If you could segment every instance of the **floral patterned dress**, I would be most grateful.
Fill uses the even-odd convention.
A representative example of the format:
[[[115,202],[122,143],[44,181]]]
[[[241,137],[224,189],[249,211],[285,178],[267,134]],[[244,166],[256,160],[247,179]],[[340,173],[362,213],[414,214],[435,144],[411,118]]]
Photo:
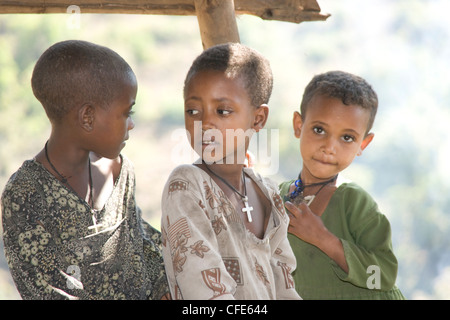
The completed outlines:
[[[89,205],[75,193],[67,188],[36,160],[25,161],[22,166],[9,180],[2,194],[2,219],[4,234],[5,255],[16,286],[23,299],[160,299],[168,290],[160,246],[160,233],[142,219],[140,211],[135,202],[135,179],[132,164],[127,158],[122,156],[122,168],[111,195],[103,209],[95,214],[95,223]]]

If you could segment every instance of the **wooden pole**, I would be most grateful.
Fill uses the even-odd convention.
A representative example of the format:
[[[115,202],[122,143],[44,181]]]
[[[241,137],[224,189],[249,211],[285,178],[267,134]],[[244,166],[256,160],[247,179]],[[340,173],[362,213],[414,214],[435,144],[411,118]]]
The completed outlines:
[[[195,5],[196,13],[199,25],[203,49],[206,49],[217,44],[229,42],[240,42],[240,39],[235,15],[234,0],[195,0]]]
[[[68,9],[70,5],[76,5],[79,9],[81,14],[90,13],[94,13],[101,14],[105,13],[116,14],[148,14],[171,15],[196,15],[194,0],[78,0],[74,1],[50,0],[0,0],[0,14],[23,13],[39,13],[43,14],[54,13],[67,13]],[[320,8],[316,0],[234,0],[234,6],[236,14],[246,14],[255,15],[266,20],[275,20],[299,23],[303,21],[322,21],[327,19],[330,15],[320,13]],[[213,3],[208,6],[222,2],[223,1],[195,1],[198,2]],[[230,5],[233,1],[227,0],[223,0],[224,5]]]

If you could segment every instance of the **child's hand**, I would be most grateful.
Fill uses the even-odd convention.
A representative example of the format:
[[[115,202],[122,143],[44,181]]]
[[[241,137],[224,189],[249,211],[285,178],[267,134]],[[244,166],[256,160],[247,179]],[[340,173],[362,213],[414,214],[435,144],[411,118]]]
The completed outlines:
[[[288,231],[304,241],[316,246],[332,259],[347,273],[349,269],[346,260],[343,247],[341,241],[325,227],[321,218],[312,212],[308,206],[304,203],[302,203],[297,207],[290,202],[286,200],[285,205],[290,215],[290,223],[288,229]]]
[[[286,201],[285,205],[290,215],[290,222],[289,226],[288,231],[298,237],[304,241],[317,246],[320,247],[320,241],[324,239],[323,235],[329,232],[324,225],[321,218],[312,212],[308,206],[304,202],[300,203],[298,207],[291,203],[292,202]]]

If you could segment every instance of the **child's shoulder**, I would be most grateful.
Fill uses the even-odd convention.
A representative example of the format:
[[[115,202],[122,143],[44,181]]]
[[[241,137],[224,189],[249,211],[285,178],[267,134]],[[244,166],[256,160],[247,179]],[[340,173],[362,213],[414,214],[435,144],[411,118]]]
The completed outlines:
[[[333,197],[337,198],[340,205],[344,208],[347,213],[352,212],[362,217],[367,215],[371,216],[375,213],[380,213],[377,203],[370,193],[358,184],[352,181],[346,181],[339,184],[337,189]]]
[[[195,185],[198,186],[194,188],[199,188],[203,183],[203,181],[209,177],[207,173],[197,166],[193,164],[183,164],[174,168],[171,173],[170,173],[166,183],[166,187],[170,187],[171,185],[180,183],[191,188]]]
[[[183,177],[187,179],[197,178],[201,176],[203,171],[202,169],[201,169],[197,166],[193,164],[181,164],[174,168],[170,174],[169,179],[170,180],[171,179]]]
[[[37,185],[42,184],[45,179],[45,169],[40,163],[33,159],[24,161],[20,168],[14,173],[11,176],[7,182],[2,193],[2,199],[4,200],[7,198],[33,198],[33,196],[37,191],[41,187]]]
[[[341,196],[344,196],[348,198],[353,201],[356,198],[363,198],[372,199],[372,197],[365,189],[355,182],[346,178],[342,177],[338,177],[337,184],[337,188],[336,192]]]
[[[6,186],[16,185],[20,185],[24,183],[28,183],[35,180],[42,175],[42,173],[45,169],[40,163],[33,159],[24,161],[17,171],[12,174],[7,182]]]
[[[165,197],[176,194],[183,194],[187,193],[193,195],[200,198],[204,197],[205,187],[205,180],[210,186],[212,180],[207,173],[197,166],[193,164],[183,164],[174,168],[168,177],[164,187],[163,194],[163,198],[167,198]]]
[[[260,185],[260,187],[266,188],[265,189],[275,193],[278,193],[278,184],[272,178],[264,176],[257,172],[252,168],[245,168],[244,170],[247,174],[249,176]]]

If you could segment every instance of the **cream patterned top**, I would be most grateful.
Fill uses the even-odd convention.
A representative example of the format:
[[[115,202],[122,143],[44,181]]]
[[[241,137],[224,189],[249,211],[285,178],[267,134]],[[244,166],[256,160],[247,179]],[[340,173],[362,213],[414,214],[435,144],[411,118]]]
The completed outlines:
[[[172,299],[179,299],[300,299],[294,288],[294,283],[291,273],[295,268],[295,259],[287,238],[288,217],[285,212],[282,200],[277,191],[277,186],[270,181],[257,175],[250,169],[245,169],[248,176],[256,182],[272,204],[271,215],[264,238],[260,239],[246,229],[241,216],[220,188],[205,171],[193,165],[183,165],[176,168],[170,176],[163,191],[162,202],[162,220],[161,225],[163,253]]]

